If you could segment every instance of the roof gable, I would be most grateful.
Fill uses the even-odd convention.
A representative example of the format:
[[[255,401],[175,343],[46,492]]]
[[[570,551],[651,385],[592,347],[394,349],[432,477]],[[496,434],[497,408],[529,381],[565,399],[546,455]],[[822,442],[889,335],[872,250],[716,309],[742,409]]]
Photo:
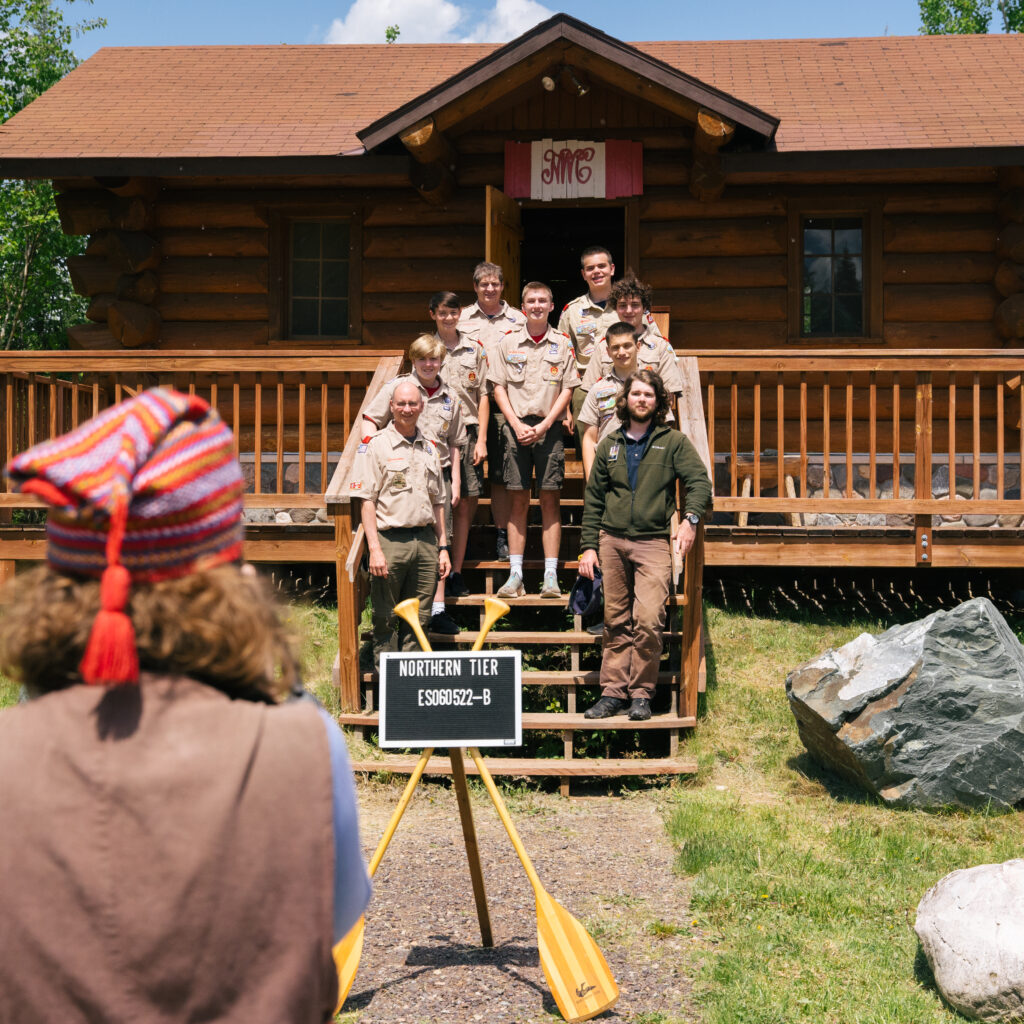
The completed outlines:
[[[705,107],[764,141],[771,140],[779,124],[779,119],[640,50],[567,15],[559,13],[356,133],[369,151],[430,116],[442,131],[461,120],[466,110],[492,103],[551,68],[568,64],[695,122],[699,110]]]

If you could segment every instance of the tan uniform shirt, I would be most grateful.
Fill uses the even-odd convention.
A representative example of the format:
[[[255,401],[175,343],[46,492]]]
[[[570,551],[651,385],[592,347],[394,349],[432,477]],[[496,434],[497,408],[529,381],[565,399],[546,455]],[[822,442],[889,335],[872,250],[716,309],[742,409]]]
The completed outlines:
[[[478,425],[478,411],[481,389],[486,387],[488,360],[483,343],[478,338],[460,333],[459,340],[454,349],[447,351],[439,373],[443,382],[458,395],[461,404],[460,412],[463,425]]]
[[[570,341],[565,335],[549,327],[543,338],[535,343],[524,326],[508,333],[496,347],[489,363],[488,378],[492,386],[501,385],[506,388],[511,406],[519,419],[529,416],[546,417],[563,389],[578,387],[580,381]]]
[[[499,312],[494,317],[490,317],[481,310],[477,302],[462,309],[457,328],[460,333],[480,342],[488,352],[510,330],[525,324],[527,319],[521,311],[510,306],[503,301]]]
[[[608,327],[619,320],[616,310],[607,305],[603,308],[591,301],[589,291],[573,300],[564,307],[559,319],[558,330],[568,335],[575,349],[577,365],[581,373],[586,369],[596,348],[597,343],[604,335]]]
[[[418,527],[435,524],[434,505],[444,503],[445,488],[438,454],[433,444],[419,432],[411,440],[400,434],[392,422],[381,433],[359,445],[349,485],[350,496],[376,501],[376,522],[378,529]]]
[[[593,425],[598,427],[598,443],[622,425],[616,413],[616,404],[624,389],[624,381],[614,367],[607,375],[598,379],[588,391],[578,416],[578,421],[586,427]],[[674,422],[674,416],[670,410],[665,422]]]
[[[443,469],[451,466],[451,449],[460,447],[466,443],[466,435],[460,410],[461,403],[456,391],[442,380],[437,390],[431,396],[414,373],[400,376],[387,383],[367,409],[365,415],[375,423],[379,429],[391,422],[390,402],[398,385],[404,382],[411,382],[417,385],[423,399],[423,409],[417,422],[417,428],[427,439],[435,444]]]
[[[650,369],[658,373],[669,394],[679,394],[682,390],[683,386],[676,355],[669,342],[658,333],[656,326],[648,325],[638,340],[637,369]],[[607,340],[603,338],[599,343],[583,377],[582,388],[589,391],[599,378],[606,377],[611,373],[615,365],[608,350]]]

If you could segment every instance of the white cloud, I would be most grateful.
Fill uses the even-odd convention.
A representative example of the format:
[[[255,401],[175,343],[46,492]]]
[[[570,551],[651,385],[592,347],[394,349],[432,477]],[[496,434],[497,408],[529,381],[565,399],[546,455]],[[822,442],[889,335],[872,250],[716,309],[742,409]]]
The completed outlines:
[[[479,10],[447,0],[354,0],[344,17],[335,19],[323,38],[326,43],[384,43],[387,26],[399,25],[401,43],[474,42],[504,42],[516,37],[555,13],[534,0],[495,0],[493,8]]]
[[[522,34],[534,26],[556,13],[534,0],[496,0],[494,8],[485,12],[472,32],[459,41],[464,42],[505,42]]]

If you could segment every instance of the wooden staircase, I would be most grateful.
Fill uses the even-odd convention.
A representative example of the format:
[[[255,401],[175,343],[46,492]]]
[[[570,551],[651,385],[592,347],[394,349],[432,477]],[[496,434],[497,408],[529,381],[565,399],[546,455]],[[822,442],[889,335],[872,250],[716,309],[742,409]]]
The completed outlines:
[[[527,596],[508,601],[513,613],[496,623],[485,641],[486,647],[520,649],[525,653],[522,678],[526,708],[539,687],[555,688],[561,710],[525,711],[522,717],[524,733],[554,733],[560,737],[562,757],[521,757],[487,756],[494,774],[559,777],[562,792],[567,795],[571,778],[680,775],[696,773],[696,761],[679,755],[682,731],[696,727],[697,696],[705,682],[700,592],[702,571],[703,527],[667,603],[665,648],[651,720],[635,723],[622,716],[598,720],[585,720],[582,712],[599,696],[597,659],[592,652],[602,639],[586,631],[579,616],[567,616],[568,593],[576,576],[583,497],[583,466],[572,449],[567,449],[559,575],[563,593],[559,599],[541,598],[538,594],[543,567],[538,502],[532,499],[524,570]],[[509,563],[494,561],[495,539],[488,497],[481,498],[469,543],[469,554],[461,575],[474,593],[447,601],[448,609],[465,628],[457,635],[429,634],[434,649],[461,649],[473,643],[482,624],[484,598],[495,593],[508,576]],[[578,757],[582,739],[597,733],[610,740],[613,732],[621,730],[642,732],[647,750],[663,746],[664,756]],[[337,719],[369,740],[379,726],[376,674],[362,670],[356,677],[359,699]],[[411,773],[416,757],[383,754],[352,763],[356,771]],[[536,654],[557,653],[562,668],[536,668]],[[427,768],[428,774],[447,774],[450,770],[447,758],[433,758]],[[354,609],[362,609],[366,585],[356,574]],[[543,617],[537,628],[525,628],[508,618]],[[651,743],[652,733],[660,734],[664,741]],[[700,410],[699,387],[694,392]],[[698,420],[703,434],[703,413]]]

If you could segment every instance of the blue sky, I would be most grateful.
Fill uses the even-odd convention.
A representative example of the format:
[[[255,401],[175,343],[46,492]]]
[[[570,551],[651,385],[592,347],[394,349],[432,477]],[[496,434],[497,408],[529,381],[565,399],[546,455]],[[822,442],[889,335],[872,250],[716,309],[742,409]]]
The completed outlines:
[[[549,5],[550,0],[358,0],[349,3],[326,0],[179,0],[158,4],[149,0],[97,0],[91,5],[76,1],[67,11],[70,22],[96,16],[107,18],[108,27],[75,39],[74,50],[83,59],[104,45],[252,44],[257,43],[384,42],[384,27],[398,23],[402,42],[507,41],[559,9],[623,40],[832,37],[917,34],[920,22],[917,0],[861,0],[855,3],[832,0],[688,0],[625,3],[597,0]]]

